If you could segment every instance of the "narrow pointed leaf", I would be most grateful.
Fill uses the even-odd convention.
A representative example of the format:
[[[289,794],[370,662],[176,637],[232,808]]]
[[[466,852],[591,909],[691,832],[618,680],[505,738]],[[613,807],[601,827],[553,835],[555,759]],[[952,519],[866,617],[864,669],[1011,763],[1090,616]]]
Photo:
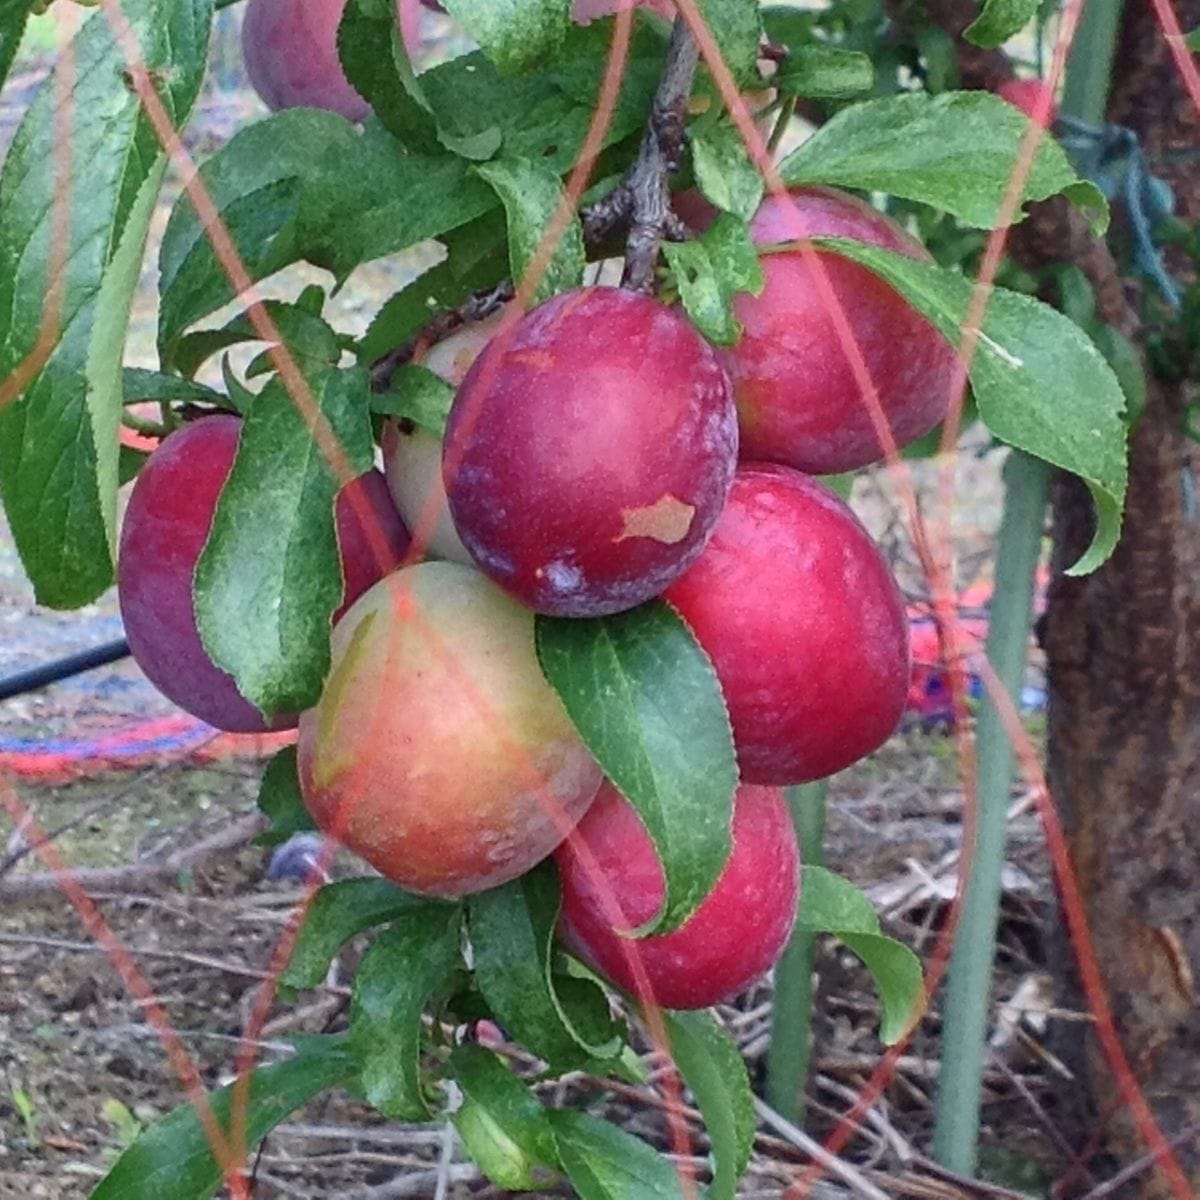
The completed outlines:
[[[711,1200],[734,1200],[738,1182],[749,1161],[757,1122],[753,1096],[744,1060],[735,1042],[711,1014],[700,1011],[663,1013],[672,1057],[684,1081],[694,1096],[703,1116],[711,1145],[713,1176],[710,1192]]]
[[[195,569],[197,626],[209,655],[235,678],[243,695],[268,715],[311,708],[319,696],[330,664],[331,615],[340,603],[343,586],[334,525],[334,501],[340,485],[318,441],[280,380],[274,378],[253,403],[242,433],[237,458],[218,502],[211,533]],[[356,476],[371,468],[373,457],[366,372],[356,369],[327,372],[312,379],[312,395]]]
[[[218,1191],[223,1175],[195,1107],[188,1101],[148,1128],[126,1149],[106,1176],[91,1193],[91,1200],[204,1200]],[[345,1049],[344,1038],[308,1038],[294,1058],[253,1071],[249,1087],[243,1145],[251,1149],[288,1116],[322,1091],[348,1081],[355,1073],[355,1062]],[[229,1131],[233,1084],[210,1095],[213,1112],[223,1130]]]
[[[1088,485],[1097,509],[1097,525],[1091,546],[1067,574],[1089,573],[1107,559],[1118,539],[1127,482],[1125,400],[1119,381],[1100,352],[1077,325],[1056,310],[1032,298],[997,287],[990,296],[971,367],[971,382],[981,419],[997,438],[1078,476]],[[839,239],[817,239],[822,244],[862,264],[896,287],[952,344],[958,346],[973,287],[971,281],[954,272],[878,248]]]
[[[40,602],[53,607],[76,607],[93,599],[112,582],[118,478],[118,429],[122,399],[121,361],[129,312],[165,161],[136,93],[122,76],[128,66],[107,20],[99,14],[88,20],[73,43],[70,77],[48,76],[39,88],[8,153],[0,180],[0,381],[20,392],[0,406],[0,488],[15,541]],[[131,0],[121,6],[142,59],[160,83],[158,94],[173,124],[182,126],[194,104],[204,70],[211,16],[211,0]],[[49,275],[63,254],[58,313]],[[57,318],[57,325],[46,324],[50,353],[38,350],[43,324]]]
[[[657,601],[615,616],[586,620],[538,618],[537,645],[542,668],[593,755],[640,815],[662,861],[666,884],[665,906],[644,932],[661,932],[679,926],[691,915],[716,883],[730,852],[733,795],[737,777],[729,720],[712,665],[683,621],[667,604]]]

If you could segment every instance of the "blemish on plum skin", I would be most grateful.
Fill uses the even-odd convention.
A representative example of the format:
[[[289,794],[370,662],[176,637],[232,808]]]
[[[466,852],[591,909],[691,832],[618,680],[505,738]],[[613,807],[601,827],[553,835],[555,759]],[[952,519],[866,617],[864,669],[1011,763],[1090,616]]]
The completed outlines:
[[[505,355],[507,362],[528,366],[540,371],[550,370],[556,367],[557,361],[554,355],[548,351],[537,349],[521,349],[517,350],[511,350]]]
[[[637,537],[651,538],[667,545],[677,544],[685,539],[690,531],[695,514],[695,507],[667,492],[651,505],[621,511],[623,526],[622,533],[612,540],[618,542]]]

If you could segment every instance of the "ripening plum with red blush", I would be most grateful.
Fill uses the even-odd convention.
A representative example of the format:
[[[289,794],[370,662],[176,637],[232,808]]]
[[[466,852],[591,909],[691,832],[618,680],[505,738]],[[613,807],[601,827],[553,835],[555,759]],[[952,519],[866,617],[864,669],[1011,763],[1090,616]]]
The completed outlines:
[[[132,655],[152,683],[175,704],[217,728],[235,732],[258,732],[295,726],[297,717],[281,715],[268,725],[257,708],[240,694],[232,677],[213,663],[203,646],[197,628],[192,592],[195,566],[209,534],[216,506],[236,455],[242,423],[239,417],[223,414],[204,417],[172,433],[153,451],[133,485],[121,530],[117,575],[120,607]],[[372,470],[340,491],[334,511],[344,585],[339,615],[359,594],[403,560],[409,540],[379,472]]]
[[[370,105],[351,85],[344,74],[337,51],[337,32],[347,0],[248,0],[242,27],[242,42],[245,65],[250,82],[264,103],[273,111],[302,106],[329,110],[355,122],[364,120],[371,111]]]
[[[739,467],[729,502],[706,549],[688,571],[664,593],[711,658],[729,710],[742,779],[759,784],[790,785],[829,776],[875,750],[896,729],[905,706],[910,674],[909,630],[903,600],[887,562],[851,509],[827,487],[800,473],[780,465],[750,464]]]
[[[495,887],[524,873],[549,854],[594,800],[602,775],[539,667],[534,643],[534,617],[474,569],[451,563],[423,563],[395,571],[366,592],[333,630],[331,674],[318,705],[301,716],[297,761],[305,804],[318,825],[402,887],[425,895],[460,896]]]
[[[805,253],[791,249],[761,257],[766,283],[760,295],[737,294],[732,307],[744,330],[737,344],[722,354],[732,380],[739,414],[742,459],[783,463],[812,474],[849,471],[880,460],[886,453],[815,273]],[[898,448],[928,433],[945,417],[955,376],[956,354],[952,347],[896,290],[862,266],[832,252],[815,250],[861,355]],[[831,189],[811,187],[792,190],[790,202],[768,195],[751,222],[752,237],[758,246],[820,235],[854,239],[924,261],[932,261],[926,250],[889,218],[853,196]]]
[[[498,333],[471,367],[453,402],[445,436],[443,474],[454,524],[464,545],[480,568],[527,607],[552,616],[592,616],[623,611],[657,595],[700,553],[726,500],[736,462],[737,426],[728,379],[716,356],[683,315],[648,297],[616,288],[588,287],[557,295]]]
[[[559,930],[565,945],[585,963],[646,1003],[674,1009],[698,1009],[733,999],[773,967],[785,947],[796,917],[800,877],[799,851],[788,806],[780,790],[742,784],[735,795],[731,855],[714,888],[688,920],[670,933],[635,939],[627,935],[658,913],[665,894],[663,872],[647,832],[632,807],[607,780],[575,831],[554,853],[564,892]],[[646,978],[640,980],[631,959],[636,954]]]

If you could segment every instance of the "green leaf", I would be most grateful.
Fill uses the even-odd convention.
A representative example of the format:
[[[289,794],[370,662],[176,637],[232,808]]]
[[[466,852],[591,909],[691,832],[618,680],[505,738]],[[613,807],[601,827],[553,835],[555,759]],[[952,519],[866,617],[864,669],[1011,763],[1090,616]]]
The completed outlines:
[[[258,807],[271,821],[271,827],[255,839],[257,845],[272,846],[285,842],[296,833],[313,831],[316,827],[304,804],[298,776],[296,747],[292,745],[282,748],[269,762],[263,774],[257,798]]]
[[[563,199],[563,189],[556,174],[544,164],[527,159],[502,158],[476,167],[475,171],[495,189],[507,212],[509,254],[513,280],[521,280],[540,249],[547,228]],[[564,228],[534,295],[537,302],[582,284],[586,259],[581,223],[573,215]]]
[[[386,392],[374,394],[371,401],[371,411],[377,414],[405,418],[439,436],[443,435],[450,407],[455,397],[455,388],[428,369],[414,364],[405,364],[392,376],[390,389]]]
[[[294,360],[307,366],[334,366],[340,361],[341,349],[337,334],[319,315],[297,305],[274,300],[262,301],[262,308],[280,337],[268,345],[285,345]],[[247,310],[232,317],[223,327],[202,330],[182,336],[174,345],[173,364],[184,376],[192,377],[210,356],[235,345],[262,340],[262,335],[251,320]]]
[[[1200,28],[1197,28],[1186,35],[1184,39],[1184,43],[1188,49],[1194,52],[1200,51]]]
[[[37,0],[0,0],[0,85],[4,82],[12,65],[22,38],[28,18]]]
[[[408,149],[421,153],[436,153],[438,147],[436,122],[411,72],[399,33],[393,0],[348,0],[339,25],[337,38],[339,57],[348,81],[371,105],[377,118]],[[401,57],[404,71],[398,70],[397,54]]]
[[[359,363],[367,365],[408,341],[441,312],[459,306],[475,292],[491,288],[508,275],[504,215],[498,210],[445,237],[447,258],[429,269],[388,299],[376,315],[357,349]]]
[[[683,924],[710,892],[725,865],[731,849],[732,804],[737,775],[729,720],[712,665],[683,621],[669,606],[659,600],[613,616],[585,620],[537,618],[537,649],[544,674],[560,696],[571,719],[607,775],[638,812],[662,862],[667,889],[662,910],[643,932],[664,932]]]
[[[848,880],[821,866],[807,863],[803,866],[801,896],[796,923],[798,927],[823,932],[849,932],[876,934],[880,932],[880,923],[876,912],[868,898]]]
[[[1125,402],[1119,382],[1102,355],[1072,320],[1031,297],[998,288],[992,290],[971,368],[971,383],[982,420],[997,438],[1080,477],[1090,489],[1097,511],[1097,526],[1090,548],[1066,573],[1078,576],[1092,571],[1108,558],[1118,539],[1127,482]],[[972,295],[972,283],[957,273],[878,248],[840,239],[814,240],[862,264],[895,287],[956,347]]]
[[[359,966],[352,993],[350,1020],[350,1045],[360,1064],[366,1100],[391,1120],[427,1121],[430,1112],[421,1075],[422,1012],[429,997],[461,963],[460,944],[461,909],[456,905],[431,901],[409,908],[375,939]]]
[[[836,99],[871,91],[874,85],[874,68],[869,55],[815,42],[794,46],[771,82],[781,93],[813,99]]]
[[[468,164],[454,155],[406,153],[397,140],[373,121],[360,133],[338,115],[299,107],[281,112],[241,130],[202,166],[200,174],[252,280],[259,280],[300,259],[328,269],[341,281],[359,264],[392,253],[465,225],[497,205],[495,194],[483,181],[470,177]],[[164,362],[171,362],[177,338],[194,322],[232,299],[235,293],[185,195],[173,210],[160,251],[161,296],[159,343]]]
[[[556,1071],[580,1068],[594,1060],[610,1059],[620,1052],[621,1040],[602,990],[588,980],[559,978],[551,970],[560,899],[556,872],[546,863],[507,885],[470,897],[468,901],[468,924],[477,984],[500,1025],[518,1041],[547,1062]]]
[[[710,1194],[714,1200],[735,1200],[738,1182],[748,1163],[753,1146],[757,1117],[745,1062],[736,1044],[718,1021],[708,1012],[665,1012],[663,1017],[670,1044],[671,1055],[684,1081],[693,1094],[704,1118],[711,1146],[713,1177]]]
[[[859,957],[873,976],[883,1007],[880,1037],[885,1044],[892,1044],[902,1037],[919,1014],[924,1002],[924,980],[920,960],[908,947],[882,934],[877,914],[866,896],[850,882],[820,866],[806,864],[803,869],[801,897],[796,927],[834,935]]]
[[[123,404],[128,405],[147,402],[161,402],[196,403],[228,406],[228,397],[203,385],[179,376],[145,369],[125,367],[122,373]]]
[[[696,181],[703,195],[716,206],[747,221],[754,215],[762,199],[764,188],[762,177],[748,155],[744,142],[735,127],[727,122],[720,122],[698,130],[692,136],[691,143]]]
[[[760,262],[746,220],[723,212],[700,238],[687,242],[663,244],[663,252],[671,269],[684,306],[693,323],[707,339],[719,345],[733,345],[741,334],[741,327],[733,314],[732,303],[736,292],[760,293],[765,282]]]
[[[909,93],[852,105],[835,115],[780,165],[786,184],[818,183],[885,192],[949,212],[968,225],[989,230],[998,224],[1027,119],[1021,111],[984,91],[956,91],[933,95]],[[1097,233],[1107,225],[1107,208],[1095,185],[1079,180],[1060,146],[1052,138],[1042,138],[1020,196],[1023,204],[1061,193],[1089,212]]]
[[[759,0],[697,0],[697,5],[709,31],[715,40],[727,66],[739,84],[750,84],[758,79],[757,62],[763,31]]]
[[[343,588],[334,523],[334,501],[340,486],[321,446],[280,380],[274,378],[256,399],[244,424],[236,459],[217,505],[209,538],[195,571],[196,615],[201,638],[211,658],[234,676],[243,695],[268,715],[311,708],[319,696],[330,664],[331,617],[341,601]],[[356,476],[373,464],[367,374],[361,368],[310,376],[311,395]]]
[[[963,37],[974,45],[989,49],[995,49],[1022,30],[1036,16],[1039,0],[985,0],[982,11],[963,32]]]
[[[582,1200],[680,1200],[684,1197],[703,1197],[707,1192],[693,1183],[685,1187],[675,1166],[646,1143],[610,1123],[580,1112],[556,1111],[550,1114],[562,1167]]]
[[[403,917],[414,909],[426,907],[430,902],[404,891],[385,879],[367,877],[342,880],[325,885],[316,892],[300,929],[288,964],[280,980],[281,985],[297,989],[314,988],[324,981],[331,962],[344,942],[366,929]]]
[[[116,43],[107,19],[88,20],[73,43],[74,82],[67,96],[53,73],[42,83],[11,145],[0,178],[0,379],[12,382],[19,367],[30,371],[19,398],[0,409],[0,489],[13,537],[40,603],[56,608],[76,607],[97,597],[113,580],[118,472],[118,430],[122,400],[121,363],[128,320],[149,226],[166,163],[134,89],[124,80],[125,53]],[[142,58],[159,84],[159,96],[174,127],[183,127],[196,98],[204,70],[211,19],[211,0],[128,0],[122,9]],[[50,271],[60,265],[50,244],[61,250],[61,308],[48,359],[34,355],[51,294]],[[55,147],[70,147],[69,179],[59,179],[65,160]]]
[[[504,73],[512,74],[537,66],[559,50],[568,28],[571,0],[444,0],[445,9],[461,23],[465,30]]]
[[[838,937],[867,967],[873,978],[883,1006],[880,1037],[884,1044],[890,1045],[900,1040],[919,1016],[924,1002],[924,980],[920,961],[912,950],[891,938],[880,934],[852,933],[835,933]]]
[[[161,1200],[174,1197],[199,1200],[212,1196],[222,1184],[222,1173],[195,1107],[189,1101],[152,1125],[133,1142],[91,1194],[90,1200]],[[344,1037],[332,1038],[307,1038],[294,1058],[253,1071],[249,1084],[243,1145],[253,1147],[288,1116],[322,1091],[348,1081],[355,1072],[355,1064],[345,1047]],[[230,1084],[210,1095],[213,1112],[222,1129],[228,1131],[234,1086]]]
[[[559,1162],[553,1128],[545,1107],[496,1055],[480,1046],[467,1044],[457,1047],[450,1056],[449,1071],[463,1092],[463,1104],[451,1117],[470,1156],[489,1179],[499,1187],[511,1191],[528,1191],[550,1181]]]

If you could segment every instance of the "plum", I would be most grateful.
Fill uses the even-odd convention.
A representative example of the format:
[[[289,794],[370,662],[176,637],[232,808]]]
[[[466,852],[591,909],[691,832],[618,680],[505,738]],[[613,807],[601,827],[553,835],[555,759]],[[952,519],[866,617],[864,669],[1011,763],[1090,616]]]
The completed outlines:
[[[794,249],[762,256],[766,284],[760,295],[736,295],[733,309],[744,330],[737,344],[722,355],[732,380],[739,414],[741,454],[744,460],[780,462],[812,474],[844,472],[881,460],[885,451],[810,264],[804,253]],[[897,291],[863,266],[828,251],[815,251],[847,320],[897,445],[901,447],[929,432],[947,415],[958,359],[953,348]],[[924,261],[930,256],[891,219],[850,195],[831,189],[808,187],[792,190],[790,205],[783,197],[767,196],[752,221],[750,232],[759,246],[819,235],[854,239]]]
[[[800,874],[799,852],[788,805],[779,789],[740,785],[734,803],[731,855],[713,890],[684,924],[669,933],[634,940],[627,935],[659,912],[664,896],[664,874],[648,835],[631,804],[607,781],[573,834],[554,852],[564,892],[559,932],[566,946],[584,962],[642,1001],[673,1009],[698,1009],[733,999],[773,967],[785,947],[797,914]],[[633,965],[633,957],[640,961],[643,979]]]
[[[337,50],[337,31],[347,0],[248,0],[242,27],[243,56],[250,82],[264,103],[273,111],[300,106],[320,108],[337,113],[354,122],[362,121],[371,111],[369,103],[351,86],[342,69]]]
[[[629,609],[660,593],[700,553],[726,500],[736,463],[737,428],[728,379],[716,356],[682,314],[644,295],[607,287],[586,287],[557,295],[496,335],[470,369],[451,408],[445,439],[443,474],[455,528],[477,565],[521,602],[539,613],[560,616],[595,616]]]
[[[742,779],[757,784],[795,784],[833,774],[877,748],[895,730],[905,707],[910,671],[908,622],[901,594],[886,561],[851,509],[825,486],[789,467],[748,463],[739,468],[729,502],[706,549],[688,571],[667,590],[664,598],[676,608],[712,661],[729,710]]]
[[[151,455],[133,485],[122,526],[117,569],[119,602],[132,654],[150,681],[175,704],[217,728],[237,732],[256,732],[293,726],[298,718],[284,714],[268,725],[258,710],[240,694],[232,677],[214,664],[199,640],[192,594],[194,568],[209,535],[216,505],[235,458],[242,422],[231,414],[217,414],[194,421],[169,435]],[[341,611],[377,579],[402,561],[408,547],[408,534],[389,499],[384,478],[375,470],[359,477],[340,492],[334,510],[344,585]]]
[[[535,652],[533,617],[478,572],[458,564],[429,562],[395,571],[366,592],[334,629],[332,672],[318,706],[301,717],[298,750],[303,797],[317,825],[402,887],[427,896],[457,896],[495,887],[525,872],[552,851],[594,799],[602,776],[539,668]]]
[[[450,515],[441,472],[442,440],[428,430],[410,421],[391,419],[385,423],[382,441],[387,482],[394,502],[403,519],[414,535],[426,534],[429,518],[435,519],[425,549],[429,556],[474,566],[471,557],[459,538]],[[421,361],[422,365],[456,388],[461,384],[470,367],[494,334],[502,318],[499,312],[480,321],[466,324],[430,348]]]

